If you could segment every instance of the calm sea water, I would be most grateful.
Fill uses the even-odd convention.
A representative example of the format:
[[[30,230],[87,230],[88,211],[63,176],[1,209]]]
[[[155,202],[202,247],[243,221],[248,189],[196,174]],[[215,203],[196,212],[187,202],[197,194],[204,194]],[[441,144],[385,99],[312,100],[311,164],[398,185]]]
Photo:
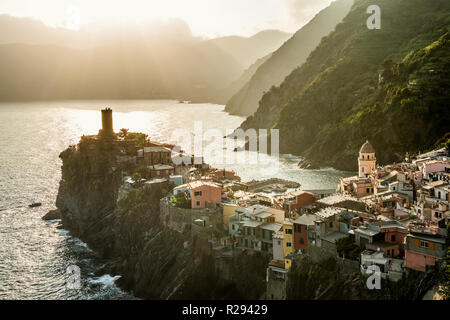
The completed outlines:
[[[193,130],[195,121],[200,121],[204,129],[220,129],[225,136],[226,130],[237,128],[244,119],[223,112],[224,106],[209,104],[180,104],[175,101],[163,100],[143,101],[74,101],[19,103],[0,103],[0,291],[0,299],[132,299],[132,294],[123,292],[115,286],[113,277],[109,275],[95,276],[96,271],[106,262],[101,260],[80,240],[69,235],[68,231],[57,228],[58,221],[46,222],[40,219],[49,209],[54,209],[60,176],[61,162],[57,155],[69,145],[77,143],[82,134],[97,134],[101,124],[100,109],[109,106],[114,110],[114,130],[122,128],[148,133],[152,139],[165,142],[176,142],[170,139],[176,129]],[[245,180],[269,178],[273,176],[298,181],[305,189],[326,188],[335,188],[339,178],[349,174],[332,169],[314,170],[301,170],[297,169],[298,158],[286,155],[279,159],[272,159],[264,166],[239,164],[225,165],[212,161],[213,165],[234,170]],[[81,270],[82,287],[79,291],[66,288],[68,277],[65,271],[69,265],[78,265]],[[42,202],[43,206],[36,208],[27,208],[31,202]],[[278,164],[279,171],[269,170]],[[222,146],[217,145],[215,150],[221,150]]]

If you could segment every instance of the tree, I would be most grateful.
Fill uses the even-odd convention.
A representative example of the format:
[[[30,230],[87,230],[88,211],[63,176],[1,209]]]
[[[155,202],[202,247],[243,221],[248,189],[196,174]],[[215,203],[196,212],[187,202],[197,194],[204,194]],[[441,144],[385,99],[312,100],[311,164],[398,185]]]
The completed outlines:
[[[142,179],[143,177],[145,180],[148,176],[148,168],[144,165],[141,166],[136,169],[136,173],[139,173]]]
[[[358,260],[360,256],[361,251],[360,247],[355,244],[354,241],[353,237],[346,237],[348,238],[343,238],[336,241],[336,248],[339,255],[345,258],[353,260]]]
[[[138,187],[142,187],[143,183],[143,179],[141,174],[139,172],[135,172],[132,177],[133,180],[135,185]]]
[[[128,134],[129,129],[123,128],[122,128],[118,134],[119,137],[122,138],[126,139],[126,138]]]
[[[148,140],[148,135],[143,133],[127,132],[125,139],[129,141],[134,141],[136,146],[137,147],[141,148],[145,147]]]
[[[186,195],[183,193],[178,193],[175,197],[175,203],[177,207],[189,209],[191,208],[191,201],[187,199]]]

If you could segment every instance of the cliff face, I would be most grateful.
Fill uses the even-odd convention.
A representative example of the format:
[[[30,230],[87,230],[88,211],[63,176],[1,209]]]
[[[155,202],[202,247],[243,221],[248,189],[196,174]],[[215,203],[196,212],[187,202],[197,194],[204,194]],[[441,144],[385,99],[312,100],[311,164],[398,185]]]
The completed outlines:
[[[244,253],[238,254],[225,261],[215,255],[211,245],[205,237],[195,235],[188,224],[174,223],[166,212],[160,213],[160,199],[167,195],[168,183],[151,184],[136,188],[122,184],[122,168],[115,163],[116,156],[122,152],[121,147],[110,141],[84,139],[77,147],[70,147],[59,155],[63,161],[61,180],[56,205],[61,212],[63,226],[86,243],[102,257],[113,261],[110,267],[103,272],[122,275],[117,284],[126,290],[133,291],[136,296],[149,299],[180,299],[260,298],[265,290],[264,280],[268,257]]]

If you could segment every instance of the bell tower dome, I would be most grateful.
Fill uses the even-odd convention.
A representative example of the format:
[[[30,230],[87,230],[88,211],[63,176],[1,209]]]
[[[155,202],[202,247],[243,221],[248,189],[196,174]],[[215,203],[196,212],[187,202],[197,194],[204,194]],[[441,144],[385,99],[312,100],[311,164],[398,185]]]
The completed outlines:
[[[375,171],[376,167],[376,163],[375,150],[368,140],[366,140],[366,141],[362,146],[359,152],[358,163],[359,168],[359,172],[358,176],[361,178],[364,178],[369,176]]]

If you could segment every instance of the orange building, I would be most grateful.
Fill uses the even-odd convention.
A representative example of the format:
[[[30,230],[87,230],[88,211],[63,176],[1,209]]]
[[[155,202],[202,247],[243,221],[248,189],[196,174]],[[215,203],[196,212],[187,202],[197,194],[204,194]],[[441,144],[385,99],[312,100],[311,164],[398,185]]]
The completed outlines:
[[[222,188],[218,185],[212,182],[203,181],[194,181],[187,184],[189,191],[190,189],[192,205],[191,203],[192,209],[201,209],[205,208],[209,205],[214,206],[221,202],[222,196]]]
[[[319,200],[312,193],[306,191],[298,190],[282,196],[274,197],[274,206],[279,209],[281,209],[288,213],[292,212],[296,210],[300,211],[301,207],[311,204],[317,200]]]

